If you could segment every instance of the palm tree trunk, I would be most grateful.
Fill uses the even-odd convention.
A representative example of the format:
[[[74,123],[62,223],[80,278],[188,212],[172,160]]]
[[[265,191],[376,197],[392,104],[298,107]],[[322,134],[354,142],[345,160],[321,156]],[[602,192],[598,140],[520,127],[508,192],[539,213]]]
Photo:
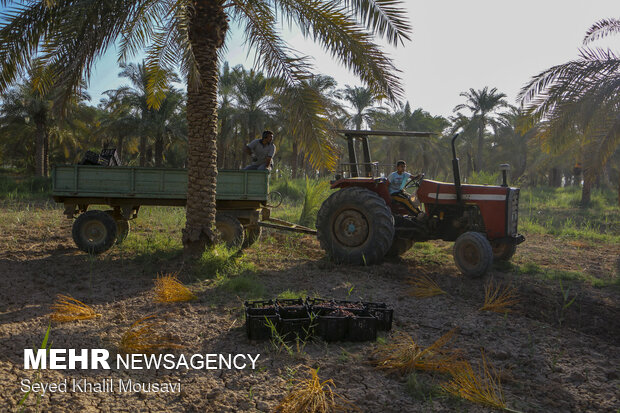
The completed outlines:
[[[163,158],[164,140],[162,135],[161,132],[158,132],[156,137],[155,144],[155,166],[157,167],[161,167],[163,163]]]
[[[117,154],[119,159],[122,165],[123,146],[124,135],[119,135],[117,139]]]
[[[479,134],[477,144],[477,153],[476,151],[474,170],[476,172],[480,172],[482,169],[482,157],[484,138],[484,132],[486,125],[484,121],[480,122]]]
[[[47,130],[46,129],[45,134],[43,150],[44,151],[43,160],[44,165],[43,168],[43,176],[48,178],[49,174],[49,134]]]
[[[472,168],[472,161],[470,151],[467,151],[466,153],[467,157],[466,166],[465,179],[467,179],[471,176]]]
[[[140,167],[142,167],[146,166],[146,151],[147,153],[146,144],[146,136],[141,136],[140,139],[140,154],[139,163]]]
[[[618,204],[620,207],[620,177],[619,175],[618,184]]]
[[[592,184],[586,180],[584,180],[584,183],[582,189],[582,196],[581,200],[580,205],[583,208],[587,207],[590,204],[591,200],[591,188]]]
[[[44,176],[45,160],[44,162],[45,152],[45,126],[42,124],[36,124],[35,149],[35,175],[39,177]]]
[[[201,256],[206,247],[213,245],[217,237],[215,232],[217,159],[217,118],[218,56],[218,50],[223,44],[228,25],[223,6],[223,0],[202,1],[194,2],[194,9],[190,18],[189,37],[200,75],[198,85],[188,84],[187,107],[188,135],[188,180],[186,214],[186,225],[183,231],[183,241],[185,256],[189,259],[196,259]]]
[[[297,177],[298,163],[299,153],[297,140],[293,140],[292,151],[292,160],[291,164],[292,170],[292,179],[296,179]]]
[[[582,170],[583,177],[582,198],[581,197],[580,207],[584,208],[588,207],[591,201],[591,192],[593,184],[595,181],[596,177],[592,176],[592,169],[585,167]]]

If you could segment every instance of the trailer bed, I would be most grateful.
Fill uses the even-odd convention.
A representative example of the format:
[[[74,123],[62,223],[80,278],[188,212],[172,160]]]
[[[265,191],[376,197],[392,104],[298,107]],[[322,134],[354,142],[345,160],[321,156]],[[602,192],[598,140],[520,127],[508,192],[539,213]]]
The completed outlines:
[[[104,167],[91,165],[54,166],[52,173],[53,190],[52,195],[57,202],[64,202],[75,199],[91,204],[97,201],[107,204],[130,200],[139,205],[184,205],[187,197],[187,169],[180,169],[141,167]],[[269,173],[265,171],[219,170],[217,179],[216,201],[253,201],[266,202],[269,186]]]

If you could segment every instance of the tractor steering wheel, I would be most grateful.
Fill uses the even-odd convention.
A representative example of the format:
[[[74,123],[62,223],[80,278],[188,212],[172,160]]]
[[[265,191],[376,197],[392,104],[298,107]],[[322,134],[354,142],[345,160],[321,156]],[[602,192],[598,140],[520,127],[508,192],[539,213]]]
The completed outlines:
[[[415,186],[419,186],[420,182],[424,177],[426,175],[423,173],[421,173],[414,176],[412,176],[409,178],[409,182],[405,185],[403,189]]]

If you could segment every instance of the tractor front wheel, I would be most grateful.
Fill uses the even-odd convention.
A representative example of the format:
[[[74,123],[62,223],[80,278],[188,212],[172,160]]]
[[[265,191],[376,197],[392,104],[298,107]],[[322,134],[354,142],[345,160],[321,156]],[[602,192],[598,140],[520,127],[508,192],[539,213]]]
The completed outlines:
[[[381,197],[374,192],[364,188],[354,187],[348,187],[340,190],[332,194],[322,205],[318,213],[316,224],[318,241],[329,257],[337,263],[341,263],[357,265],[371,265],[379,263],[391,247],[394,236],[394,222],[391,212]]]
[[[489,242],[484,234],[477,232],[465,232],[456,239],[453,250],[454,259],[457,267],[463,274],[469,277],[480,277],[488,271],[493,261],[493,252]]]

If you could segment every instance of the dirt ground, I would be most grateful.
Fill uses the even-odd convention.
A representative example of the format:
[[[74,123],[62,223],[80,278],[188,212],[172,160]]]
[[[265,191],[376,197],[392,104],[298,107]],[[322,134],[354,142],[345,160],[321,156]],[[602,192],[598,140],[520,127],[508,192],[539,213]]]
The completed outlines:
[[[193,283],[179,257],[157,263],[155,268],[115,248],[93,260],[77,250],[71,238],[71,221],[59,219],[61,210],[36,210],[27,221],[4,223],[0,251],[0,410],[16,410],[21,397],[20,380],[33,377],[35,373],[23,369],[23,349],[39,347],[48,325],[51,305],[58,293],[69,294],[92,305],[102,317],[92,320],[52,325],[50,340],[53,348],[106,348],[115,356],[120,337],[133,321],[156,312],[167,320],[166,329],[186,345],[182,353],[260,353],[257,370],[186,370],[79,371],[47,370],[42,372],[42,382],[59,381],[67,377],[93,380],[128,378],[144,382],[181,382],[180,393],[54,393],[43,396],[38,407],[43,411],[63,412],[128,411],[161,412],[232,412],[271,411],[288,392],[290,380],[308,375],[305,366],[319,367],[319,377],[334,380],[337,391],[365,412],[491,411],[491,409],[455,398],[412,391],[405,378],[376,370],[369,355],[380,343],[334,343],[312,342],[292,354],[276,350],[270,342],[251,343],[246,337],[242,307],[245,296],[222,288],[213,278]],[[529,234],[515,257],[515,266],[503,270],[495,269],[483,279],[463,279],[450,259],[451,243],[433,242],[434,255],[425,255],[413,248],[404,258],[370,267],[334,266],[326,261],[316,240],[310,237],[264,236],[264,240],[247,250],[246,260],[255,263],[257,279],[263,284],[268,298],[288,289],[325,297],[386,302],[394,307],[394,329],[410,333],[421,345],[428,345],[456,326],[458,332],[450,346],[462,350],[463,357],[475,365],[481,360],[481,348],[500,375],[507,406],[522,412],[620,412],[620,292],[617,287],[594,288],[585,283],[560,283],[517,270],[528,263],[565,271],[576,271],[602,279],[616,277],[620,245],[597,246]],[[194,302],[168,305],[153,303],[153,282],[158,273],[179,271],[181,277],[200,297]],[[491,278],[517,287],[520,300],[513,313],[507,315],[478,311],[484,300],[484,284]],[[431,277],[449,294],[420,300],[408,294],[408,278],[423,274]],[[428,389],[436,388],[450,378],[442,374],[418,373],[417,378]],[[34,396],[28,398],[26,411],[36,411]],[[388,343],[391,334],[380,334]]]

